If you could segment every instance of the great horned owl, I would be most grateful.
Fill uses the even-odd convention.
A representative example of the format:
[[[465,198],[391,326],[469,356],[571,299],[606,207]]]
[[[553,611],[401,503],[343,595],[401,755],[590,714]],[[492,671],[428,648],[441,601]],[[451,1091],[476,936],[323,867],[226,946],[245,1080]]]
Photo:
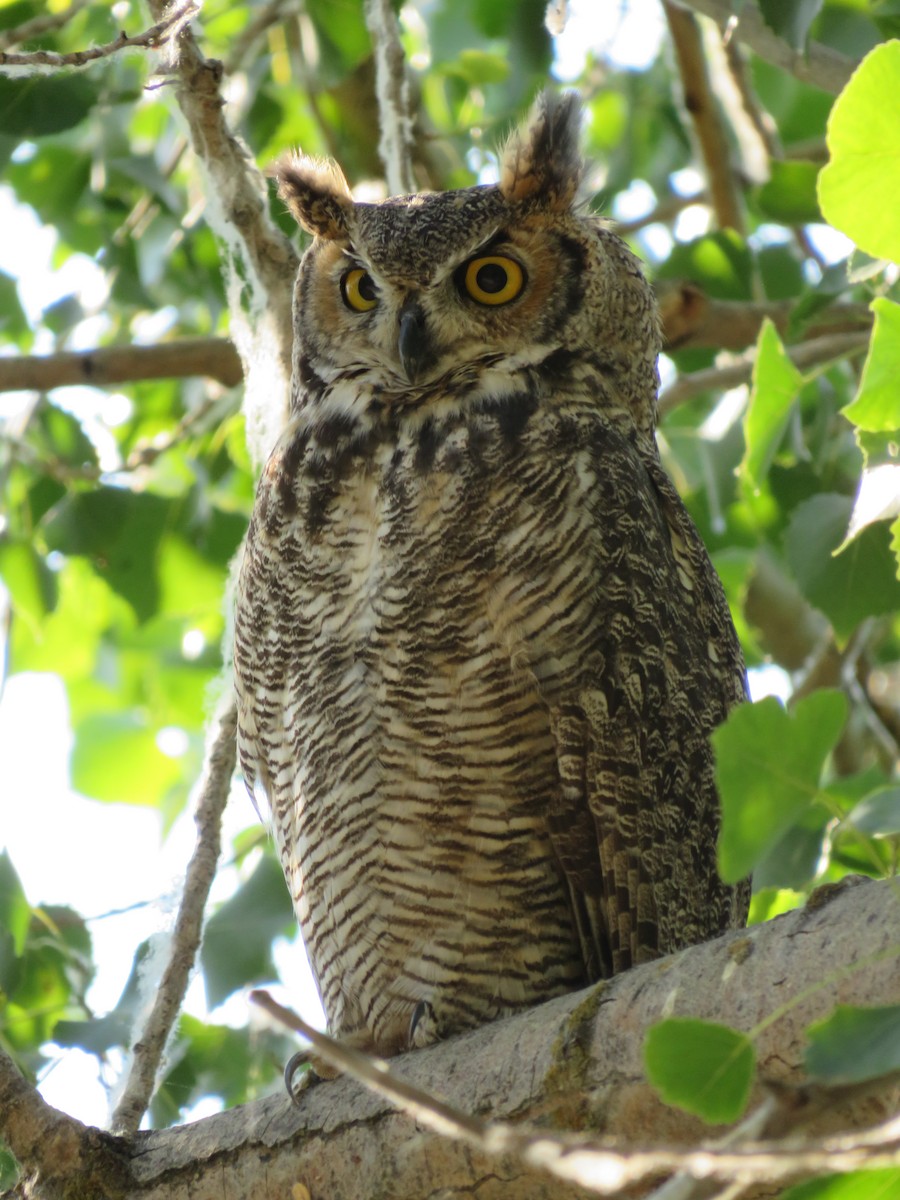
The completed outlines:
[[[633,255],[602,221],[574,207],[580,172],[577,99],[544,95],[502,154],[499,185],[354,203],[339,168],[288,155],[276,167],[280,191],[300,225],[315,236],[296,279],[292,416],[262,475],[240,575],[235,644],[240,756],[245,779],[270,805],[280,856],[332,1033],[388,1055],[556,996],[743,923],[748,895],[719,881],[715,850],[719,819],[709,734],[745,693],[742,659],[722,588],[694,527],[659,460],[654,438],[659,330],[653,296]]]

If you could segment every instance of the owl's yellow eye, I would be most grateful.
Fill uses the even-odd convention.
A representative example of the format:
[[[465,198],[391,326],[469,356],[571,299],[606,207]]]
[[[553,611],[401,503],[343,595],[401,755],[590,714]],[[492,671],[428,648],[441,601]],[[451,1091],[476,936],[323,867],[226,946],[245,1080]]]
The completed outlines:
[[[363,268],[353,268],[343,275],[340,282],[341,294],[345,304],[354,311],[361,312],[369,311],[376,306],[378,298],[377,289],[370,275]]]
[[[505,304],[516,298],[522,290],[525,282],[525,274],[519,263],[508,257],[498,256],[481,256],[474,258],[464,267],[463,284],[468,295],[481,304],[496,306]]]

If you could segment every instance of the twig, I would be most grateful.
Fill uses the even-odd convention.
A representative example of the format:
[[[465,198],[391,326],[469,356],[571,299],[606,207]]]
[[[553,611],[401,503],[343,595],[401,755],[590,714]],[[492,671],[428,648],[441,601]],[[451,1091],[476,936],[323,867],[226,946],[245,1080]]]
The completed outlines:
[[[137,1130],[151,1098],[162,1056],[182,1003],[201,938],[203,914],[220,852],[222,814],[229,792],[236,759],[236,709],[233,696],[229,687],[208,743],[205,766],[196,807],[197,838],[194,852],[187,869],[181,903],[172,936],[169,961],[158,988],[151,1012],[133,1048],[133,1058],[129,1076],[112,1118],[112,1126],[117,1132],[130,1133]]]
[[[742,5],[736,18],[731,0],[676,0],[679,5],[712,18],[727,37],[736,37],[766,61],[793,74],[798,79],[833,94],[841,92],[858,65],[857,61],[815,41],[810,41],[803,52],[796,52],[765,23],[756,5],[749,3]]]
[[[366,0],[365,9],[367,27],[371,33],[376,65],[376,93],[378,102],[381,131],[379,150],[385,168],[388,190],[391,195],[413,193],[416,187],[412,170],[411,151],[413,140],[409,84],[397,19],[389,0]]]
[[[662,417],[679,405],[696,396],[708,391],[724,391],[750,382],[755,356],[752,352],[739,362],[725,367],[716,367],[682,376],[662,391],[659,398],[658,413]],[[788,356],[797,368],[801,370],[823,365],[835,360],[860,354],[866,350],[869,342],[869,333],[865,332],[815,338],[788,349]]]
[[[110,56],[124,49],[137,47],[157,48],[176,36],[184,29],[199,10],[199,5],[192,0],[186,0],[158,19],[157,23],[139,35],[131,37],[123,31],[111,42],[93,49],[64,53],[42,50],[27,52],[9,52],[0,50],[0,67],[48,67],[52,68],[79,67],[102,58]]]
[[[663,6],[670,30],[684,93],[685,106],[693,122],[705,167],[712,206],[719,226],[743,232],[745,225],[740,195],[731,163],[731,152],[723,121],[712,90],[699,25],[693,14],[668,1]]]
[[[226,387],[234,387],[242,381],[243,373],[239,357],[233,343],[226,338],[194,338],[148,345],[108,346],[81,352],[64,352],[43,356],[0,357],[0,391],[27,390],[47,391],[54,388],[73,385],[103,386],[139,380],[204,376],[214,379]]]
[[[0,50],[4,50],[10,46],[19,45],[27,41],[63,27],[79,12],[90,4],[92,0],[72,0],[68,8],[56,13],[47,13],[24,22],[17,26],[4,30],[0,35]]]
[[[318,1055],[340,1071],[356,1079],[422,1125],[442,1135],[467,1142],[488,1155],[514,1155],[526,1163],[599,1194],[612,1195],[637,1182],[680,1171],[694,1178],[740,1183],[775,1182],[797,1176],[894,1166],[900,1143],[900,1116],[861,1132],[814,1139],[750,1142],[728,1148],[713,1142],[691,1147],[651,1147],[626,1150],[610,1139],[524,1130],[521,1126],[485,1121],[458,1109],[399,1078],[385,1063],[321,1033],[273,1000],[267,992],[255,990],[249,999],[310,1041]]]

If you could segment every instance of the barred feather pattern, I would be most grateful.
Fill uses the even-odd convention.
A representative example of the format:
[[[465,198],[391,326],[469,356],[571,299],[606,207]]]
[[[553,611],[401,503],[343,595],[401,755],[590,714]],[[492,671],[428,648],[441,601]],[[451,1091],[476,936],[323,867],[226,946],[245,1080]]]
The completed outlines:
[[[316,238],[297,279],[294,414],[261,479],[240,575],[235,637],[240,759],[248,787],[266,795],[287,880],[332,1032],[389,1055],[534,1004],[716,934],[745,920],[748,888],[723,885],[715,869],[719,811],[708,735],[745,693],[743,662],[721,586],[692,522],[660,463],[653,435],[658,335],[653,299],[630,252],[594,219],[554,211],[565,188],[555,181],[552,214],[491,189],[472,189],[472,231],[462,237],[455,224],[468,192],[392,200],[387,214],[376,206],[327,207],[349,222],[336,238]],[[459,262],[499,240],[540,296],[500,314],[456,311]],[[389,331],[414,291],[430,365],[416,382],[390,356]],[[348,263],[362,263],[378,287],[379,312],[362,322],[329,299]],[[440,258],[433,244],[443,218],[454,228]],[[416,244],[428,246],[415,272],[409,268]],[[575,119],[551,106],[546,122]]]

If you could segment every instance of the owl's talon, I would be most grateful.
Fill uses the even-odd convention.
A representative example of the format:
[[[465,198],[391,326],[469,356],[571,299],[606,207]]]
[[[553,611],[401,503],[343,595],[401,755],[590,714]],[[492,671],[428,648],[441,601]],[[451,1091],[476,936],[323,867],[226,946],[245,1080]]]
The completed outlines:
[[[320,1077],[315,1070],[310,1060],[309,1050],[300,1050],[291,1057],[284,1068],[284,1080],[286,1089],[292,1104],[299,1105],[299,1098],[300,1094],[318,1082]],[[301,1076],[299,1082],[295,1088],[294,1078],[301,1066],[309,1067]]]
[[[432,1043],[435,1039],[434,1034],[434,1012],[431,1004],[424,1000],[417,1003],[411,1015],[408,1030],[408,1048],[421,1048]],[[417,1030],[420,1036],[416,1038]]]

